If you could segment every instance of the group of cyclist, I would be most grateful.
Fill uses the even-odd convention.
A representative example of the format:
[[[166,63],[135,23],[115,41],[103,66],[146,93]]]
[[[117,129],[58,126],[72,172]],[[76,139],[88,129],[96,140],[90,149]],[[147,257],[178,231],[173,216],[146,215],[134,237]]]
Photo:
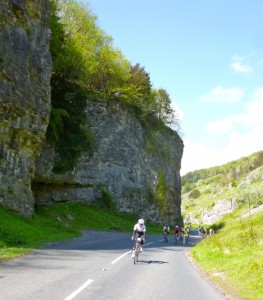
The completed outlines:
[[[175,225],[173,229],[174,238],[174,242],[176,243],[181,239],[183,240],[183,244],[186,244],[188,241],[190,233],[190,226],[184,226],[180,227],[177,225]],[[170,229],[168,225],[164,225],[162,233],[164,238],[164,242],[167,243],[168,241],[168,236],[170,233]]]
[[[198,230],[199,237],[204,238],[205,238],[209,235],[210,236],[214,234],[214,232],[213,228],[210,228],[208,229],[204,227],[200,227],[199,225]]]
[[[140,250],[142,253],[143,249],[143,246],[145,242],[146,227],[145,224],[144,219],[139,219],[137,223],[135,224],[133,229],[132,240],[137,240],[135,239],[140,238],[140,243],[141,247]],[[190,226],[183,226],[181,227],[177,225],[175,225],[173,229],[174,238],[174,242],[176,243],[181,239],[183,245],[187,244],[190,234]],[[210,236],[214,234],[214,232],[213,228],[206,229],[206,228],[199,226],[198,229],[199,237],[207,237],[209,234]],[[163,228],[162,233],[164,238],[164,242],[167,243],[168,241],[168,237],[170,233],[170,227],[166,224]],[[134,258],[134,255],[135,245],[134,243],[132,254],[132,258]]]
[[[145,242],[146,227],[145,224],[144,219],[139,219],[137,223],[135,224],[133,229],[132,240],[137,240],[135,239],[140,238],[141,250],[140,248],[141,253],[143,250],[143,246]],[[188,241],[190,233],[190,226],[184,226],[180,227],[176,224],[173,229],[174,238],[174,242],[177,243],[181,238],[184,246]],[[170,229],[168,225],[165,225],[163,228],[162,233],[164,237],[164,242],[167,243],[168,241],[168,237],[170,233]],[[134,255],[135,245],[134,243],[132,254],[132,258],[134,258]]]

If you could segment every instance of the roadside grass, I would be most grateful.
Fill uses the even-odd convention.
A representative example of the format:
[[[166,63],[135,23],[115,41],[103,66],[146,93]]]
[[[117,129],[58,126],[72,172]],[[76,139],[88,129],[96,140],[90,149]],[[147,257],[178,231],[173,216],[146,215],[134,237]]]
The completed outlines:
[[[112,211],[103,210],[93,207],[89,207],[79,203],[66,202],[64,203],[55,203],[51,205],[37,208],[31,219],[27,218],[0,206],[0,261],[8,260],[17,256],[31,252],[33,249],[42,247],[49,243],[67,240],[80,236],[83,229],[114,230],[132,233],[134,224],[137,222],[138,216]],[[147,234],[155,234],[161,232],[161,226],[149,223],[146,220]]]
[[[220,286],[228,293],[233,296],[237,294],[243,297],[243,299],[256,300],[262,299],[263,291],[263,211],[248,218],[240,218],[240,210],[227,215],[218,222],[212,226],[219,228],[214,235],[203,240],[190,250],[193,257],[202,268],[210,275],[210,279],[215,282]]]

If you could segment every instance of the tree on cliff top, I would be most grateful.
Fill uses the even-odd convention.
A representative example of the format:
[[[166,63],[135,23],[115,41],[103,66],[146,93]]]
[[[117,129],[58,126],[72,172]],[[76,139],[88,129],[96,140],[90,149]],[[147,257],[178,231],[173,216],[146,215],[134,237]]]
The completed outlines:
[[[118,48],[114,47],[112,38],[96,25],[97,17],[91,11],[88,5],[75,0],[52,0],[53,9],[53,23],[51,27],[52,33],[51,47],[55,73],[59,73],[70,81],[75,81],[80,85],[91,91],[99,93],[104,98],[109,99],[114,98],[118,95],[117,99],[128,103],[141,109],[144,113],[148,113],[152,114],[153,110],[156,112],[156,117],[161,119],[166,125],[174,121],[177,117],[171,107],[171,100],[166,90],[160,89],[157,94],[152,88],[150,74],[146,72],[145,68],[138,63],[133,65],[126,59]]]

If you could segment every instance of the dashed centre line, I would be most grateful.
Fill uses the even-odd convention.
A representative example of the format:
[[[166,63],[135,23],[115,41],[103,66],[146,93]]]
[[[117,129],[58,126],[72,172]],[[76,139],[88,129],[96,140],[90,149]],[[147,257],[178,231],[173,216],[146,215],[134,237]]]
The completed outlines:
[[[71,300],[83,290],[90,284],[93,282],[93,279],[90,279],[88,280],[76,290],[74,292],[64,299],[65,300]]]
[[[71,300],[73,299],[83,290],[95,280],[92,279],[90,279],[88,280],[76,290],[63,300]],[[115,264],[117,262],[121,259],[128,254],[132,252],[132,250],[131,250],[127,252],[118,257],[118,258],[111,262],[111,264]],[[150,243],[145,244],[145,246],[152,244],[154,242],[150,242]]]
[[[111,264],[115,264],[117,262],[121,259],[128,254],[132,252],[132,250],[129,251],[123,254],[113,261],[112,260]],[[152,244],[154,242],[150,242],[150,243],[145,244],[145,246]]]
[[[114,264],[128,254],[132,252],[132,250],[129,251],[123,254],[113,261],[112,260],[111,264]]]

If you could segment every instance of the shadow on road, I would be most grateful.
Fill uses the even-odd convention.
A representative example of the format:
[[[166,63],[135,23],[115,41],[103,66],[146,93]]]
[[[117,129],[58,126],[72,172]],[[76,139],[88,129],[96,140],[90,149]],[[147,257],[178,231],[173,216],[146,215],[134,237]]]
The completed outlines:
[[[142,260],[137,261],[140,263],[155,264],[164,264],[169,263],[164,261],[149,260],[150,261]]]

